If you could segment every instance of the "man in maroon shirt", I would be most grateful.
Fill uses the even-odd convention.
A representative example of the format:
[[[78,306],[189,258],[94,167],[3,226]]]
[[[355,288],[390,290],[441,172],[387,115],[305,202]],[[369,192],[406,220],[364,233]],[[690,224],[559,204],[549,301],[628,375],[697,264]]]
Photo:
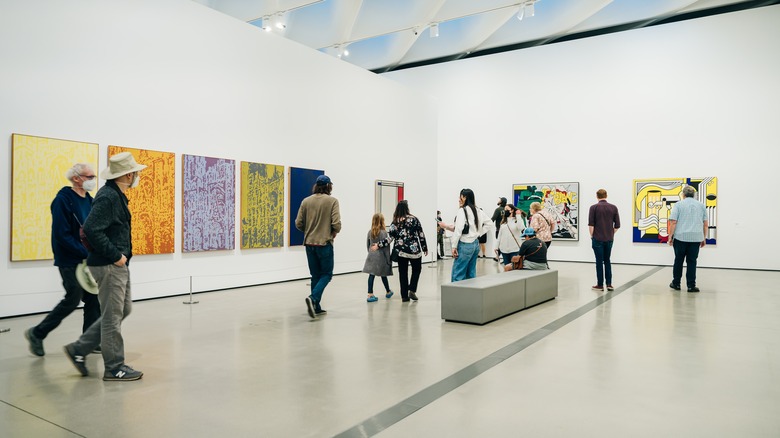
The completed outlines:
[[[591,288],[597,290],[604,290],[604,280],[606,280],[606,287],[608,291],[613,291],[612,280],[612,274],[610,257],[615,233],[620,227],[620,222],[618,210],[616,206],[607,202],[607,193],[605,189],[599,189],[596,194],[598,202],[590,207],[588,223],[592,244],[596,259],[597,284]]]

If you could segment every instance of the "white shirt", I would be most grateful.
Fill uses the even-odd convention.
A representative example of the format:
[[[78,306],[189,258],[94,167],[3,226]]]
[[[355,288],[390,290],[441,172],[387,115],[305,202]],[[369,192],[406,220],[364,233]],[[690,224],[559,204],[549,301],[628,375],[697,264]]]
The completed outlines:
[[[509,217],[506,223],[502,224],[499,230],[498,241],[498,248],[502,253],[507,254],[520,251],[518,242],[522,242],[523,239],[521,235],[524,224],[517,221],[517,218],[513,217]]]
[[[466,243],[474,242],[480,236],[486,233],[491,226],[492,222],[491,218],[486,215],[483,210],[477,208],[479,220],[475,222],[472,210],[470,207],[459,208],[455,222],[455,228],[451,240],[453,248],[456,248],[459,241]],[[468,217],[469,231],[467,234],[462,234],[463,227],[466,223],[466,217]]]

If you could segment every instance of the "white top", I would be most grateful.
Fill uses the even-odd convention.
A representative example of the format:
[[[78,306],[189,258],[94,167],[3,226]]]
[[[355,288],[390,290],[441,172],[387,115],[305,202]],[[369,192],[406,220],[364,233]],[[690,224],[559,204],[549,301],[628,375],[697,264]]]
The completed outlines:
[[[470,243],[478,239],[478,237],[487,232],[491,228],[492,222],[491,218],[486,215],[483,210],[477,208],[479,218],[478,222],[474,220],[472,209],[469,206],[464,208],[459,208],[455,222],[455,228],[451,240],[453,248],[457,248],[458,242]],[[466,221],[466,215],[468,216],[469,230],[468,234],[461,234]]]
[[[498,248],[502,253],[507,254],[520,251],[518,242],[522,244],[523,238],[521,234],[525,225],[521,222],[518,222],[516,217],[509,217],[506,223],[502,224],[499,230],[498,241]]]

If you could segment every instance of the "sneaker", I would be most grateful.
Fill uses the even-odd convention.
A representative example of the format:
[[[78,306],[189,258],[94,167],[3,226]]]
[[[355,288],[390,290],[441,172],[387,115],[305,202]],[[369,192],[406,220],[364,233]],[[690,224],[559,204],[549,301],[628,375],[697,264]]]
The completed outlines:
[[[410,291],[409,294],[409,298],[414,301],[417,301],[418,299],[415,292]]]
[[[593,286],[592,285],[592,290],[596,290],[603,291],[603,286],[597,285]]]
[[[65,353],[75,368],[79,371],[82,376],[87,376],[89,373],[85,361],[85,356],[77,353],[73,344],[69,344],[63,347]]]
[[[611,285],[607,285],[607,290],[610,291],[614,291],[614,287]]]
[[[678,291],[682,289],[681,288],[680,285],[675,285],[672,281],[669,286],[670,288]]]
[[[307,311],[309,315],[312,319],[316,319],[316,315],[313,302],[311,298],[312,297],[305,297],[305,302],[307,306]]]
[[[94,355],[95,354],[102,354],[102,349],[100,345],[93,350]]]
[[[39,339],[35,336],[33,332],[33,327],[24,332],[24,337],[28,340],[29,346],[29,351],[33,354],[40,357],[44,356],[45,352],[43,348],[43,344],[41,339]]]
[[[139,371],[133,369],[127,365],[122,365],[111,372],[107,370],[104,372],[103,381],[132,381],[141,379],[143,373]]]
[[[315,314],[318,315],[322,315],[327,314],[327,310],[323,309],[317,309],[319,310],[315,310]]]
[[[377,297],[372,295],[373,296],[371,296],[367,298],[367,302],[374,302],[378,301],[378,299]]]
[[[387,298],[385,299],[389,299],[393,296],[394,292],[392,291],[388,291],[385,296]]]
[[[687,292],[700,292],[700,289],[697,287],[689,287],[687,290]]]

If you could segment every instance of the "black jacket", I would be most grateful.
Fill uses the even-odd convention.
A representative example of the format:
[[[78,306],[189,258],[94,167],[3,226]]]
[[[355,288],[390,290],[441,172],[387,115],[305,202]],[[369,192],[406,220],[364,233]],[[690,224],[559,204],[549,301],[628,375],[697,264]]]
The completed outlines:
[[[87,266],[106,266],[120,260],[123,254],[129,260],[132,256],[131,225],[131,214],[128,207],[128,200],[113,180],[109,180],[97,193],[92,204],[92,209],[83,226],[86,237],[93,249],[89,253],[87,260]]]

